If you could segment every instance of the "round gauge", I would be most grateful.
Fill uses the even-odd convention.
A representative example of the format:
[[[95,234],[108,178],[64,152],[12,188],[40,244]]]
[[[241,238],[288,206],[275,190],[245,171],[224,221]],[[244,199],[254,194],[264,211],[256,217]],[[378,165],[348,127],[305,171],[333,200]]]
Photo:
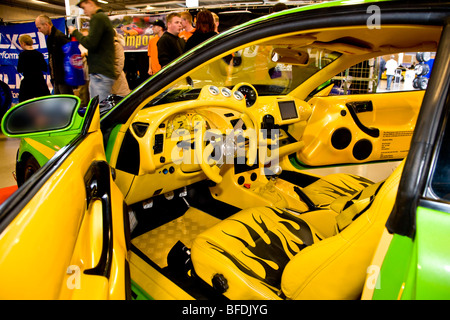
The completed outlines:
[[[241,92],[244,97],[246,101],[246,106],[249,107],[253,106],[257,99],[257,93],[253,87],[246,85],[242,85],[244,86],[240,86],[236,91],[237,91]]]
[[[240,101],[244,99],[244,95],[239,91],[235,91],[234,90],[233,95],[235,99]]]
[[[175,130],[184,129],[188,130],[189,129],[189,125],[187,116],[184,114],[179,114],[175,116],[172,121],[172,128],[175,132]]]
[[[224,86],[221,90],[222,95],[228,98],[229,97],[231,97],[231,90],[225,87]]]
[[[219,94],[219,90],[218,87],[214,86],[209,86],[209,92],[213,95],[217,95]]]

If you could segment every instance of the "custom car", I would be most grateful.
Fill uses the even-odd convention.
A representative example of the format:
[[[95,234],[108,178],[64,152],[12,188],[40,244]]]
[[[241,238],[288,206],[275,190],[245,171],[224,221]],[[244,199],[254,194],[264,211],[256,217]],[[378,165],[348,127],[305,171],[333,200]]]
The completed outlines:
[[[1,298],[52,299],[263,299],[284,300],[307,299],[447,299],[450,291],[448,239],[449,209],[448,149],[450,10],[448,2],[366,1],[339,1],[295,8],[264,16],[226,31],[210,39],[175,60],[101,115],[97,98],[93,98],[87,108],[81,110],[76,96],[52,96],[28,101],[10,109],[1,122],[4,134],[22,139],[16,160],[20,187],[0,208],[0,294]],[[375,93],[374,62],[378,56],[405,52],[436,52],[436,57],[427,89]],[[333,93],[342,74],[351,77],[353,68],[366,68],[364,79],[351,79],[355,90],[337,95]],[[383,174],[378,170],[387,164],[388,168]]]

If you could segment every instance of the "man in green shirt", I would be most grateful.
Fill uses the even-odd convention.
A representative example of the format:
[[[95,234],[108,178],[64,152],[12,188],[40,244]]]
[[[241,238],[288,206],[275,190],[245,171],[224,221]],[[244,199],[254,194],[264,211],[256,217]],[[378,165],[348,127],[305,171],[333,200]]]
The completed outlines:
[[[76,5],[85,11],[83,12],[90,17],[89,34],[85,36],[71,25],[68,32],[77,39],[79,43],[85,47],[88,51],[87,60],[89,72],[89,85],[90,97],[92,98],[98,95],[101,102],[110,95],[112,86],[115,80],[114,61],[115,63],[114,36],[115,32],[109,19],[96,0],[82,0]]]

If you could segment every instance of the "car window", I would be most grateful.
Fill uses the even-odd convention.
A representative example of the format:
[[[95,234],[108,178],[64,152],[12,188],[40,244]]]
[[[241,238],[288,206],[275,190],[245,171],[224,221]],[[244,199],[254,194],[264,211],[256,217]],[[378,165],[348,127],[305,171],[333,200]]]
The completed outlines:
[[[448,178],[450,174],[450,123],[448,120],[448,114],[447,116],[446,125],[440,146],[440,149],[436,158],[434,166],[434,170],[431,179],[431,188],[435,195],[441,199],[444,200],[450,201],[450,183]]]
[[[202,88],[206,85],[212,85],[231,88],[237,84],[243,82],[250,83],[256,88],[258,95],[280,95],[289,93],[318,71],[337,59],[341,54],[330,50],[311,47],[302,48],[301,52],[289,49],[284,45],[279,45],[272,43],[268,45],[252,45],[221,58],[214,59],[200,68],[195,70],[148,103],[146,107],[172,102],[192,100],[197,98]]]
[[[322,85],[313,92],[313,96],[326,87],[328,91],[327,96],[340,95],[345,95],[392,92],[419,90],[426,90],[434,61],[435,52],[406,52],[389,55],[385,55],[370,59],[357,64],[336,75],[326,83]]]

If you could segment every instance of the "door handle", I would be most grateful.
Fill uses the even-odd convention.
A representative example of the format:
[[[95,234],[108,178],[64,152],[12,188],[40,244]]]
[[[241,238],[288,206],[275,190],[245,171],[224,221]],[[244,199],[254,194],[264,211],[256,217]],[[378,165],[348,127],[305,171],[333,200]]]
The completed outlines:
[[[84,177],[87,198],[86,200],[88,209],[91,202],[95,200],[100,200],[102,205],[102,224],[103,230],[101,255],[97,264],[94,268],[88,269],[84,271],[85,274],[103,276],[109,279],[112,265],[113,241],[113,234],[112,215],[110,185],[110,169],[108,164],[104,161],[95,161],[90,167]]]
[[[346,103],[347,109],[348,107],[349,112],[355,123],[361,131],[372,137],[377,138],[380,136],[380,132],[378,128],[368,127],[363,124],[360,120],[357,115],[357,113],[372,111],[373,111],[373,106],[371,101],[361,101],[357,102],[350,102]]]

